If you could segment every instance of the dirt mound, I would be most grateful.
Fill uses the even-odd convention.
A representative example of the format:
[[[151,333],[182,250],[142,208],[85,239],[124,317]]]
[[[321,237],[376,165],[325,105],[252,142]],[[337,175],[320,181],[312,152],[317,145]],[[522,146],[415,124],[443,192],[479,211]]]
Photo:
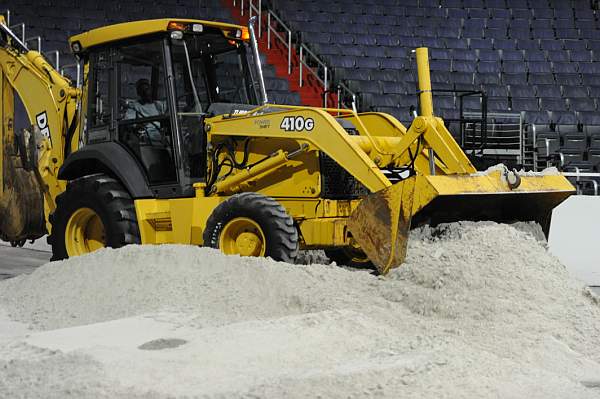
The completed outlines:
[[[537,226],[524,223],[516,227],[491,223],[460,223],[431,228],[422,228],[412,232],[406,263],[383,278],[330,265],[289,265],[266,259],[228,257],[209,249],[173,245],[106,249],[84,257],[44,265],[32,274],[0,283],[0,303],[13,318],[43,330],[70,327],[144,314],[168,313],[182,325],[196,329],[199,335],[181,348],[194,348],[201,340],[211,347],[193,367],[198,373],[168,394],[192,395],[200,389],[210,397],[316,397],[480,397],[597,397],[600,393],[600,307],[579,282],[572,279],[559,261],[548,253]],[[219,385],[196,381],[204,374],[219,374]],[[216,363],[224,367],[210,370]],[[187,385],[197,390],[185,391]]]

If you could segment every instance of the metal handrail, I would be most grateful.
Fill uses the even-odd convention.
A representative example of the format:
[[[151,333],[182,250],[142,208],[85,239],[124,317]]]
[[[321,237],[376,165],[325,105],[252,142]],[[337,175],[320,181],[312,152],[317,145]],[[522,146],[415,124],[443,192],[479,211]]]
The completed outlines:
[[[351,107],[354,108],[358,108],[357,99],[358,101],[358,96],[352,91],[351,91],[344,83],[340,82],[337,85],[337,105],[338,109],[341,109],[344,104],[343,105],[342,98],[348,97],[347,96],[352,98],[352,102]]]
[[[27,38],[23,41],[26,43],[30,42],[35,40],[37,43],[37,51],[40,53],[42,53],[42,40],[41,36],[36,36],[28,38]]]
[[[60,73],[63,77],[66,69],[75,67],[76,69],[76,87],[80,88],[81,82],[81,67],[80,63],[71,63],[73,64],[69,64],[63,65],[60,69]]]
[[[25,42],[26,28],[25,23],[19,23],[8,27],[12,30],[19,27],[21,28],[21,39],[24,43]]]
[[[254,1],[253,0],[249,0],[249,18],[252,18],[253,14],[253,10],[255,12],[258,18],[258,38],[262,37],[262,0],[258,0],[258,8],[254,5]]]
[[[305,44],[300,44],[299,65],[299,86],[303,88],[304,70],[304,65],[308,69],[323,86],[323,91],[326,92],[329,90],[329,70],[328,66],[315,55]],[[306,59],[305,54],[308,54],[313,61],[323,68],[324,73],[323,80],[305,60]],[[327,107],[327,95],[324,98],[324,107]]]
[[[292,31],[272,10],[268,10],[267,19],[267,48],[271,50],[271,33],[287,48],[288,56],[288,75],[291,75],[292,71]],[[284,37],[277,31],[272,23],[272,19],[275,19],[279,27],[285,30],[287,37]]]
[[[323,86],[324,107],[327,107],[327,103],[329,90],[331,70],[329,66],[318,57],[305,45],[302,44],[299,47],[299,86],[302,87],[304,82],[304,69],[308,70]],[[267,48],[272,49],[272,34],[284,46],[287,51],[287,69],[288,75],[292,75],[292,31],[278,15],[271,9],[267,7],[267,26],[266,30],[267,34]],[[258,20],[258,36],[262,38],[262,0],[258,0],[258,8],[255,4],[255,0],[248,0],[248,6],[245,7],[244,0],[240,0],[240,13],[243,17],[247,7],[250,18],[256,13]],[[357,96],[344,85],[340,83],[336,91],[341,95],[341,90],[353,98],[353,103],[356,104]],[[324,72],[323,79],[308,63],[309,59],[320,66]],[[283,35],[276,27],[285,31]],[[233,0],[234,7],[237,6],[237,1]],[[341,104],[340,99],[338,94],[338,104]]]
[[[58,50],[54,50],[52,51],[43,53],[46,58],[48,58],[48,56],[53,55],[54,57],[55,65],[55,69],[58,70],[60,69],[60,53]]]

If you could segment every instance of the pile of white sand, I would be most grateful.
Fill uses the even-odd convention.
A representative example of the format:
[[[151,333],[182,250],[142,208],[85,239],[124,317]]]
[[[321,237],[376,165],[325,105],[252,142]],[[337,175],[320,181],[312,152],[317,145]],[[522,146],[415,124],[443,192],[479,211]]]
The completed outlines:
[[[412,233],[405,265],[384,277],[328,265],[290,265],[263,259],[228,257],[209,249],[182,246],[130,247],[119,250],[106,249],[92,255],[44,265],[32,274],[0,282],[0,304],[13,320],[26,323],[36,330],[50,330],[128,318],[132,319],[33,334],[30,339],[0,337],[0,391],[11,397],[230,397],[303,398],[307,397],[462,398],[520,397],[537,398],[600,398],[600,304],[548,253],[537,226],[522,223],[519,228],[491,223],[457,223],[433,229],[424,227]],[[95,350],[52,350],[35,341],[36,334],[65,338],[83,334],[91,340],[102,340],[129,325],[156,321],[174,326],[158,345],[178,337],[182,346],[154,351],[138,349],[144,342],[123,339],[117,352],[98,343]]]

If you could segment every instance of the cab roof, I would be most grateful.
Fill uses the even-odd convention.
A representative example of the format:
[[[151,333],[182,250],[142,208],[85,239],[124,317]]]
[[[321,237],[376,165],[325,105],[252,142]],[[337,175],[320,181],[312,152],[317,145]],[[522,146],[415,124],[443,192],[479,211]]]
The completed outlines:
[[[140,36],[167,31],[170,23],[194,24],[200,24],[204,26],[216,28],[220,29],[226,32],[247,29],[239,25],[210,21],[189,19],[171,18],[165,18],[163,19],[141,20],[110,25],[98,28],[70,37],[69,42],[72,49],[74,43],[79,43],[80,51],[84,51],[88,48],[107,43]]]

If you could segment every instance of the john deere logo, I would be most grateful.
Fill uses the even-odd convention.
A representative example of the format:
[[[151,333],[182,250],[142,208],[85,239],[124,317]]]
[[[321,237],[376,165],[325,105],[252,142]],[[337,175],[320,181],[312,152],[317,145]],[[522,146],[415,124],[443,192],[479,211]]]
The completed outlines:
[[[51,141],[50,132],[48,125],[47,115],[45,111],[36,116],[37,127],[39,128],[41,133],[47,138]]]

